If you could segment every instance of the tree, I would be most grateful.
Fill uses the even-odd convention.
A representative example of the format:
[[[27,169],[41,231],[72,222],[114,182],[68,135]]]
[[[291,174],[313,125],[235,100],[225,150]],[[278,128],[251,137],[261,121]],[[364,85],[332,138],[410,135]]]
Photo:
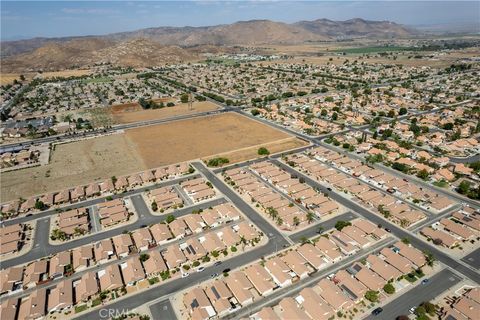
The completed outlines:
[[[471,183],[469,181],[465,180],[459,184],[459,185],[457,189],[458,192],[465,195],[466,193],[467,195],[470,191]]]
[[[403,108],[400,108],[399,113],[399,115],[403,115],[407,114],[408,111],[407,110],[405,107],[401,107]]]
[[[258,150],[258,155],[269,155],[270,153],[268,149],[264,147],[260,147]]]
[[[429,175],[428,171],[425,169],[423,169],[417,173],[417,177],[422,178],[420,179],[427,180],[429,176]]]
[[[45,205],[42,201],[38,200],[35,203],[35,209],[39,210],[43,210],[47,207]]]
[[[392,108],[391,111],[390,109],[387,115],[387,117],[391,118],[395,117],[395,112]]]
[[[174,216],[170,214],[170,216],[169,214],[166,218],[166,222],[168,223],[171,223],[172,222],[176,219],[175,216]]]
[[[371,302],[377,302],[379,299],[378,293],[377,291],[369,290],[365,293],[365,299],[369,300]]]
[[[350,226],[351,224],[350,222],[341,220],[338,220],[335,225],[335,228],[339,231],[340,231],[345,227]]]
[[[293,221],[294,226],[298,226],[300,223],[300,219],[296,216],[294,216]]]
[[[307,211],[307,217],[306,215],[307,221],[309,224],[313,222],[314,220],[314,218],[315,216],[313,212],[309,211],[308,213]]]
[[[142,253],[139,258],[141,262],[143,262],[147,261],[150,257],[148,254],[144,253]]]
[[[436,309],[436,305],[432,304],[433,303],[426,301],[428,302],[424,302],[419,306],[421,306],[425,309],[426,313],[433,315],[435,313]]]
[[[391,283],[387,283],[383,288],[383,289],[387,294],[391,294],[395,293],[395,288]]]
[[[185,93],[181,95],[180,99],[182,103],[188,103],[189,99],[189,97],[188,93]]]
[[[156,202],[154,200],[151,205],[152,210],[156,212],[158,210],[158,206]]]
[[[332,120],[335,121],[338,119],[338,115],[335,111],[332,115]]]
[[[251,112],[252,115],[255,116],[259,115],[260,113],[261,112],[257,109],[252,109]]]
[[[207,163],[207,166],[213,167],[217,167],[222,165],[225,164],[229,163],[229,159],[228,158],[220,157],[210,159]]]

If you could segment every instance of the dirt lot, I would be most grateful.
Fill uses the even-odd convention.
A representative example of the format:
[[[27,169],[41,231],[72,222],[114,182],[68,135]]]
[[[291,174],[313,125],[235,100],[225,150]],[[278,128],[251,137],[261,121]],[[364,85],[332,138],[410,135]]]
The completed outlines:
[[[43,166],[3,173],[1,179],[1,202],[17,198],[21,195],[25,197],[50,191],[60,190],[65,188],[88,183],[97,179],[126,174],[143,170],[144,166],[135,149],[126,138],[124,134],[117,134],[94,139],[90,139],[72,143],[57,145],[53,152],[50,164]]]
[[[159,109],[144,110],[136,103],[114,106],[111,107],[111,113],[115,123],[128,123],[156,119],[162,119],[182,115],[191,114],[208,111],[215,110],[218,108],[216,104],[206,101],[204,102],[193,102],[193,110],[189,110],[188,104],[181,103],[177,104],[173,107],[167,107]]]
[[[208,157],[213,155],[230,152],[242,148],[242,153],[247,152],[247,155],[238,158],[243,158],[252,153],[244,150],[244,148],[266,144],[292,137],[287,134],[259,123],[237,114],[229,113],[220,115],[174,122],[163,125],[139,128],[127,131],[126,135],[136,146],[145,163],[149,167],[153,167],[192,159]]]
[[[234,151],[217,154],[213,156],[204,157],[202,160],[208,160],[212,158],[219,157],[225,157],[230,160],[229,164],[244,161],[258,157],[258,148],[263,147],[267,148],[271,154],[287,150],[298,148],[307,145],[307,143],[301,140],[294,137],[290,137],[284,139],[271,142],[264,143],[240,149]]]
[[[51,72],[46,72],[42,73],[42,78],[61,77],[80,76],[90,74],[92,70],[86,70],[80,69],[78,70],[67,70]],[[0,74],[0,85],[11,84],[15,79],[20,80],[20,74],[8,73]],[[24,73],[26,80],[31,80],[38,73]]]
[[[263,145],[273,153],[305,145],[305,143],[287,134],[240,115],[232,113],[228,113],[215,116],[211,116],[128,130],[123,133],[59,145],[53,150],[50,164],[43,166],[8,172],[2,175],[0,203],[23,196],[24,198],[34,195],[62,189],[110,177],[124,175],[160,166],[199,158],[204,159],[217,155],[228,157],[231,163],[257,157],[257,149]]]

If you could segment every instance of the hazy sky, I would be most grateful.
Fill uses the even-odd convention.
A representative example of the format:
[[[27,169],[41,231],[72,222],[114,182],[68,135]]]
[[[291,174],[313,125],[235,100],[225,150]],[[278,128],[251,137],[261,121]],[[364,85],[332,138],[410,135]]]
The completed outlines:
[[[102,34],[161,26],[200,26],[230,23],[241,20],[264,19],[287,22],[325,18],[335,20],[344,20],[358,17],[373,20],[388,20],[409,25],[458,24],[480,24],[480,1],[332,1],[156,1],[1,1],[1,40],[37,37],[51,37]]]

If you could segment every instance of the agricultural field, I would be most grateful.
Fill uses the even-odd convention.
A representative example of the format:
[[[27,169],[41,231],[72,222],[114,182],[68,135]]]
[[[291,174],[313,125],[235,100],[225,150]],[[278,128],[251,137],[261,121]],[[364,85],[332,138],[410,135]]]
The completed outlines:
[[[142,109],[138,103],[127,104],[116,106],[112,106],[109,110],[115,123],[121,124],[157,119],[163,119],[183,115],[193,114],[201,112],[216,110],[218,108],[215,104],[208,101],[202,102],[193,102],[193,110],[190,110],[188,104],[184,103],[177,104],[173,107],[166,107],[159,109],[152,109],[146,110]],[[171,100],[157,99],[165,103],[169,102]],[[154,101],[158,103],[159,101]]]

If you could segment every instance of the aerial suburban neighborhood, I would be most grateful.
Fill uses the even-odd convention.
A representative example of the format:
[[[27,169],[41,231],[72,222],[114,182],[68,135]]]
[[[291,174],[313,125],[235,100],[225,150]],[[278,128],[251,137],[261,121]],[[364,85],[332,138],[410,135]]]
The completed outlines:
[[[480,2],[437,2],[343,1],[339,3],[274,1],[96,2],[1,2],[0,143],[0,318],[4,320],[63,319],[160,320],[330,320],[337,319],[434,320],[479,320],[480,316]]]

